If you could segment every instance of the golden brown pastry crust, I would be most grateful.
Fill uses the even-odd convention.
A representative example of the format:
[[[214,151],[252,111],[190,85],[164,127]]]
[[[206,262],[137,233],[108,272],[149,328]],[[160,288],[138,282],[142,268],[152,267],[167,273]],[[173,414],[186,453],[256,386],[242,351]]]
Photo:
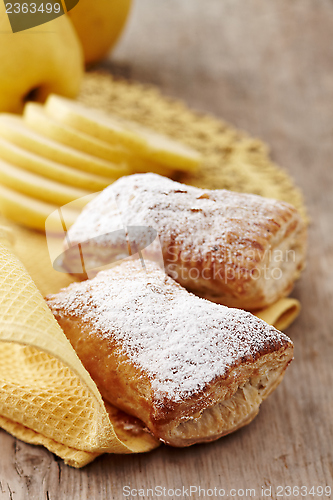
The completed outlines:
[[[139,260],[129,260],[110,270],[99,273],[94,279],[71,285],[57,294],[47,297],[47,303],[87,369],[97,384],[104,398],[115,406],[142,420],[155,436],[174,446],[187,446],[194,443],[213,440],[250,422],[257,413],[261,402],[280,382],[293,354],[293,347],[290,339],[248,312],[215,304],[191,294],[165,274],[154,262],[145,261],[145,270]]]
[[[90,269],[98,262],[107,262],[124,253],[124,240],[116,239],[114,231],[137,226],[154,228],[157,232],[161,245],[166,273],[189,290],[212,301],[249,310],[256,310],[267,306],[290,293],[294,283],[304,265],[306,237],[306,228],[297,210],[287,203],[254,195],[237,193],[224,190],[206,190],[184,185],[154,174],[140,174],[121,178],[110,186],[85,208],[68,234],[72,245],[85,241],[86,256],[85,261]],[[142,249],[149,241],[144,233],[139,232],[134,243]],[[149,248],[148,257],[153,260],[158,251],[159,244],[156,240]],[[67,257],[66,265],[69,270],[72,264]],[[133,247],[129,238],[129,246]]]

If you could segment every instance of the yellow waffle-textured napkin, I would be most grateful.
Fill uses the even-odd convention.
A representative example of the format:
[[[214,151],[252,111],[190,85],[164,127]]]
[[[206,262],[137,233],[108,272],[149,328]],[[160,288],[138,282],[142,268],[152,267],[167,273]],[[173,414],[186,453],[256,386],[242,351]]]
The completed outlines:
[[[279,330],[284,330],[296,319],[300,312],[301,308],[300,302],[296,299],[287,297],[289,298],[283,298],[278,301],[270,306],[266,308],[256,312],[255,315],[262,319],[266,322],[274,326]]]
[[[43,295],[56,292],[71,281],[71,277],[53,270],[48,252],[45,235],[9,223],[0,227],[0,341],[0,417],[0,426],[23,441],[44,446],[64,459],[65,463],[77,467],[82,467],[104,452],[117,453],[146,452],[158,446],[159,442],[138,425],[123,426],[124,415],[113,407],[105,405],[95,384],[83,366],[43,299]],[[285,328],[299,313],[299,303],[293,299],[283,299],[270,307],[256,314],[269,323]],[[20,261],[10,249],[11,244],[26,267]]]
[[[22,264],[7,247],[0,243],[0,347],[0,425],[7,430],[24,441],[36,444],[41,444],[64,459],[66,463],[78,467],[84,465],[103,452],[126,453],[149,451],[158,445],[157,441],[143,429],[138,428],[131,432],[121,428],[121,423],[116,410],[111,414],[107,411],[97,387],[84,367],[48,308],[40,292]],[[121,432],[123,439],[118,439]],[[115,429],[119,427],[118,436]]]

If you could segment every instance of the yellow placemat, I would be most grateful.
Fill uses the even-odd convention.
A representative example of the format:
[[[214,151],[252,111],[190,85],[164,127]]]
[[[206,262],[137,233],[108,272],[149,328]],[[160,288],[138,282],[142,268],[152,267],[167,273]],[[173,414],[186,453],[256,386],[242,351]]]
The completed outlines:
[[[71,282],[71,278],[54,270],[48,252],[45,235],[18,226],[0,218],[0,379],[0,426],[22,440],[34,444],[41,444],[64,459],[66,463],[76,467],[84,466],[103,452],[126,453],[149,451],[160,444],[135,421],[131,426],[121,425],[127,418],[111,406],[106,407],[95,385],[48,309],[42,297],[49,293],[54,293]],[[183,104],[162,97],[156,89],[114,80],[106,75],[88,74],[84,83],[80,99],[89,104],[137,121],[179,139],[201,151],[204,157],[202,168],[196,175],[180,177],[182,181],[208,188],[226,188],[238,191],[252,192],[285,200],[295,205],[306,219],[306,213],[300,193],[286,173],[271,162],[265,144],[250,138],[214,118],[193,113]],[[294,299],[285,298],[267,309],[258,312],[258,316],[282,329],[286,328],[299,313],[299,303]]]

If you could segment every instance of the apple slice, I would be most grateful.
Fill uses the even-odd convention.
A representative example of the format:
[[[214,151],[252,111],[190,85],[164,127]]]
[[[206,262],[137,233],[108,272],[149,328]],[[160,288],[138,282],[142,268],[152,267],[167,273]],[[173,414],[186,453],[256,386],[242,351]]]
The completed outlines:
[[[160,163],[171,168],[189,171],[197,169],[201,160],[200,154],[193,149],[164,135],[155,132],[147,128],[130,121],[123,120],[97,110],[89,108],[76,101],[55,95],[50,95],[47,100],[45,107],[48,114],[56,119],[60,120],[64,123],[107,143],[119,142],[130,148],[141,156]]]
[[[197,170],[202,159],[199,153],[190,147],[167,136],[154,131],[138,124],[131,123],[131,129],[141,137],[146,140],[147,147],[143,155],[145,157],[151,161],[159,162],[161,164],[179,170],[187,172],[192,172]]]
[[[61,122],[49,116],[45,111],[42,105],[35,103],[28,103],[25,108],[24,115],[24,119],[28,126],[29,126],[37,132],[68,146],[70,145],[76,149],[108,161],[123,161],[124,166],[126,164],[128,169],[125,174],[137,172],[146,172],[148,171],[158,173],[162,175],[172,175],[175,169],[172,169],[150,160],[139,157],[123,147],[118,145],[112,145],[91,136]]]
[[[66,146],[37,133],[25,124],[21,118],[10,114],[4,113],[0,115],[0,136],[22,148],[46,158],[70,167],[87,172],[112,178],[116,178],[129,173],[128,167],[122,163],[117,164],[100,159],[91,155],[86,154],[71,147]]]
[[[15,222],[40,231],[45,231],[45,222],[48,217],[48,230],[51,231],[57,231],[59,227],[58,217],[55,217],[54,224],[52,224],[52,214],[57,214],[59,210],[65,210],[65,212],[67,227],[70,227],[75,221],[80,211],[71,211],[46,202],[32,198],[28,196],[3,186],[0,183],[0,212],[9,219]]]
[[[0,183],[9,188],[40,200],[60,205],[64,205],[74,200],[80,199],[92,193],[93,192],[69,186],[56,182],[19,168],[12,165],[0,159]]]
[[[4,160],[9,163],[26,170],[61,183],[93,191],[98,191],[103,189],[112,183],[115,179],[108,178],[80,171],[57,163],[25,150],[7,140],[0,137],[0,159]]]
[[[72,127],[98,139],[110,144],[121,144],[127,148],[131,149],[137,152],[145,151],[146,147],[145,140],[139,137],[126,127],[121,119],[115,117],[102,112],[98,110],[87,107],[76,101],[64,98],[54,94],[47,99],[45,106],[46,112],[51,116]]]
[[[120,161],[126,157],[126,151],[121,147],[108,144],[87,134],[81,132],[61,122],[54,119],[47,114],[41,104],[31,102],[26,104],[24,111],[23,118],[26,124],[34,130],[39,133],[54,140],[83,152],[107,161]],[[129,169],[127,173],[131,173]]]

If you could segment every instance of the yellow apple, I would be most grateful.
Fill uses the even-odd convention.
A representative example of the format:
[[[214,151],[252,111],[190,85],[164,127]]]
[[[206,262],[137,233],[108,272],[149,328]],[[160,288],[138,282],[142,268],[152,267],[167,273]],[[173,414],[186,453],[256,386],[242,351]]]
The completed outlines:
[[[74,98],[78,93],[83,71],[83,56],[81,44],[68,16],[64,15],[42,25],[21,32],[13,33],[5,9],[5,3],[0,1],[0,111],[21,112],[27,99],[43,102],[49,94],[53,92]]]
[[[90,64],[98,61],[107,55],[108,51],[112,48],[118,39],[122,31],[130,9],[132,0],[81,0],[68,14],[79,36],[83,47],[86,64]]]

